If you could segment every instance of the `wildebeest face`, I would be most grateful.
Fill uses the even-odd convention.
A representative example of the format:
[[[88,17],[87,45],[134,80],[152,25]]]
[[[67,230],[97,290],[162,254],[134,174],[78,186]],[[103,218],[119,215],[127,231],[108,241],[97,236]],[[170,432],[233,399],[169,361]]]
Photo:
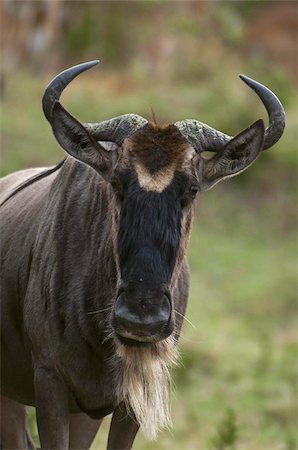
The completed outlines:
[[[262,147],[264,135],[264,125],[261,119],[229,141],[210,159],[206,159],[194,150],[176,126],[172,124],[161,128],[150,122],[140,128],[113,149],[109,149],[108,143],[95,139],[84,126],[69,114],[57,101],[53,107],[52,120],[53,131],[60,145],[73,156],[94,168],[112,187],[115,198],[115,207],[110,210],[114,216],[114,253],[120,282],[118,295],[115,301],[112,316],[112,327],[119,339],[128,344],[156,342],[165,338],[173,332],[174,322],[172,295],[176,280],[184,254],[192,217],[191,204],[196,191],[209,189],[221,180],[235,175],[246,169],[258,156]]]
[[[173,302],[172,295],[183,258],[190,229],[192,213],[192,202],[198,189],[196,176],[192,163],[194,151],[173,125],[162,128],[150,123],[124,142],[111,183],[115,198],[115,252],[118,265],[120,282],[118,294],[113,308],[112,325],[118,339],[123,343],[130,344],[156,342],[167,337],[173,332],[174,326]]]
[[[164,339],[174,331],[174,320],[172,295],[184,255],[190,229],[192,214],[191,204],[197,190],[206,190],[225,178],[233,176],[242,171],[254,161],[261,151],[264,134],[264,125],[261,119],[230,140],[210,159],[206,159],[194,150],[176,126],[172,124],[161,128],[150,122],[144,125],[118,145],[114,143],[110,149],[107,142],[96,140],[83,125],[70,115],[57,101],[52,112],[52,124],[54,133],[61,146],[73,156],[94,168],[109,183],[114,194],[115,204],[110,210],[114,217],[114,254],[118,271],[119,287],[112,314],[112,327],[117,337],[127,344],[150,343]]]

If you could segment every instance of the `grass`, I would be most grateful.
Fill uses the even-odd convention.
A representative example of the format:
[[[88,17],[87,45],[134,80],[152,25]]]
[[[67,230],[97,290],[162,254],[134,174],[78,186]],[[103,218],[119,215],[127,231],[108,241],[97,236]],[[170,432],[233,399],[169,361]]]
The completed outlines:
[[[189,251],[191,274],[191,290],[187,315],[194,327],[185,321],[180,343],[181,365],[172,372],[175,386],[172,403],[173,430],[162,432],[156,442],[146,442],[141,432],[136,438],[135,448],[141,450],[181,449],[293,450],[297,448],[298,437],[297,428],[298,411],[297,392],[298,356],[297,333],[297,243],[295,231],[296,218],[294,204],[296,199],[295,148],[295,99],[287,110],[288,128],[284,138],[274,151],[264,154],[254,166],[238,178],[219,185],[199,198]],[[65,93],[63,101],[73,113],[85,121],[100,120],[130,111],[148,116],[151,104],[161,119],[178,120],[184,117],[196,117],[229,133],[235,133],[264,113],[254,100],[243,101],[245,97],[241,83],[224,94],[226,109],[216,108],[220,81],[213,80],[214,89],[208,90],[193,85],[151,86],[146,79],[130,81],[129,77],[118,78],[105,73],[100,81],[85,76]],[[29,166],[52,164],[62,159],[63,153],[55,143],[40,108],[43,82],[24,72],[10,79],[2,106],[2,174]],[[92,448],[96,450],[105,447],[109,423],[106,418]]]

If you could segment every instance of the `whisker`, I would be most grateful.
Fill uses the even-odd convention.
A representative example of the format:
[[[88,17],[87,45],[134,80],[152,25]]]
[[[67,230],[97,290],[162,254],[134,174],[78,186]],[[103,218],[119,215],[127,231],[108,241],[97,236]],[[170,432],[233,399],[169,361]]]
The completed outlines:
[[[203,340],[201,341],[195,341],[187,338],[182,335],[180,335],[179,340],[180,340],[190,343],[195,344],[202,345]]]
[[[104,331],[104,332],[109,334],[113,333],[113,331],[111,327],[110,323],[108,323]]]
[[[182,317],[195,329],[197,329],[197,328],[186,316],[182,314],[178,311],[174,309],[174,312]]]
[[[104,309],[93,311],[87,312],[87,315],[100,313],[106,311],[111,310],[112,308],[112,306],[109,307]]]
[[[113,337],[113,332],[110,332],[103,340],[101,344],[104,344],[105,342]]]

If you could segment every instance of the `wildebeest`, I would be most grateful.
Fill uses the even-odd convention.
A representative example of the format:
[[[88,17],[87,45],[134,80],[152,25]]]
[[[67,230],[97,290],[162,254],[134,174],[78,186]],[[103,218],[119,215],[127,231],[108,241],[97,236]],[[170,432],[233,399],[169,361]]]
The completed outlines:
[[[65,110],[58,101],[62,91],[74,77],[95,65],[97,60],[70,68],[58,75],[48,86],[43,97],[43,109],[58,142],[69,155],[62,163],[52,169],[33,169],[12,174],[2,180],[3,193],[1,210],[2,270],[2,374],[3,416],[2,447],[33,448],[26,427],[24,405],[35,405],[42,449],[89,448],[103,416],[113,412],[107,449],[127,449],[131,447],[140,424],[147,436],[154,438],[158,430],[169,423],[169,369],[176,359],[176,349],[188,297],[189,275],[185,254],[193,216],[193,203],[197,192],[209,189],[218,182],[241,172],[254,162],[262,151],[272,146],[281,137],[285,124],[284,110],[276,96],[264,86],[246,76],[240,76],[259,96],[268,111],[269,125],[265,130],[263,120],[259,120],[233,138],[195,120],[186,120],[162,126],[134,114],[128,114],[95,124],[82,124]],[[205,151],[215,152],[214,157],[206,158],[201,154]],[[9,430],[10,417],[17,425]]]

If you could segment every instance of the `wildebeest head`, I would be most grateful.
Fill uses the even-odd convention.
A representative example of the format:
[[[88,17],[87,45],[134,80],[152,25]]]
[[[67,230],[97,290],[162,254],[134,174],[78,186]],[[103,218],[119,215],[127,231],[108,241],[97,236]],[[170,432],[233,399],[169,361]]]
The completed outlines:
[[[193,201],[198,191],[206,190],[222,180],[240,173],[256,160],[261,151],[272,146],[281,137],[285,123],[284,111],[279,101],[270,90],[245,76],[240,76],[259,96],[267,109],[269,117],[269,126],[265,131],[262,119],[257,121],[235,137],[230,137],[195,120],[186,120],[161,127],[135,114],[128,114],[97,124],[82,124],[65,110],[58,101],[65,86],[77,75],[98,62],[94,61],[73,67],[59,74],[49,85],[43,97],[43,106],[45,114],[52,126],[54,134],[59,143],[69,154],[94,168],[110,185],[114,201],[114,241],[116,261],[119,274],[119,290],[113,307],[112,326],[116,337],[126,345],[136,344],[143,345],[160,341],[173,333],[174,321],[172,294],[185,252],[191,224]],[[207,150],[216,154],[208,160],[201,154]]]

